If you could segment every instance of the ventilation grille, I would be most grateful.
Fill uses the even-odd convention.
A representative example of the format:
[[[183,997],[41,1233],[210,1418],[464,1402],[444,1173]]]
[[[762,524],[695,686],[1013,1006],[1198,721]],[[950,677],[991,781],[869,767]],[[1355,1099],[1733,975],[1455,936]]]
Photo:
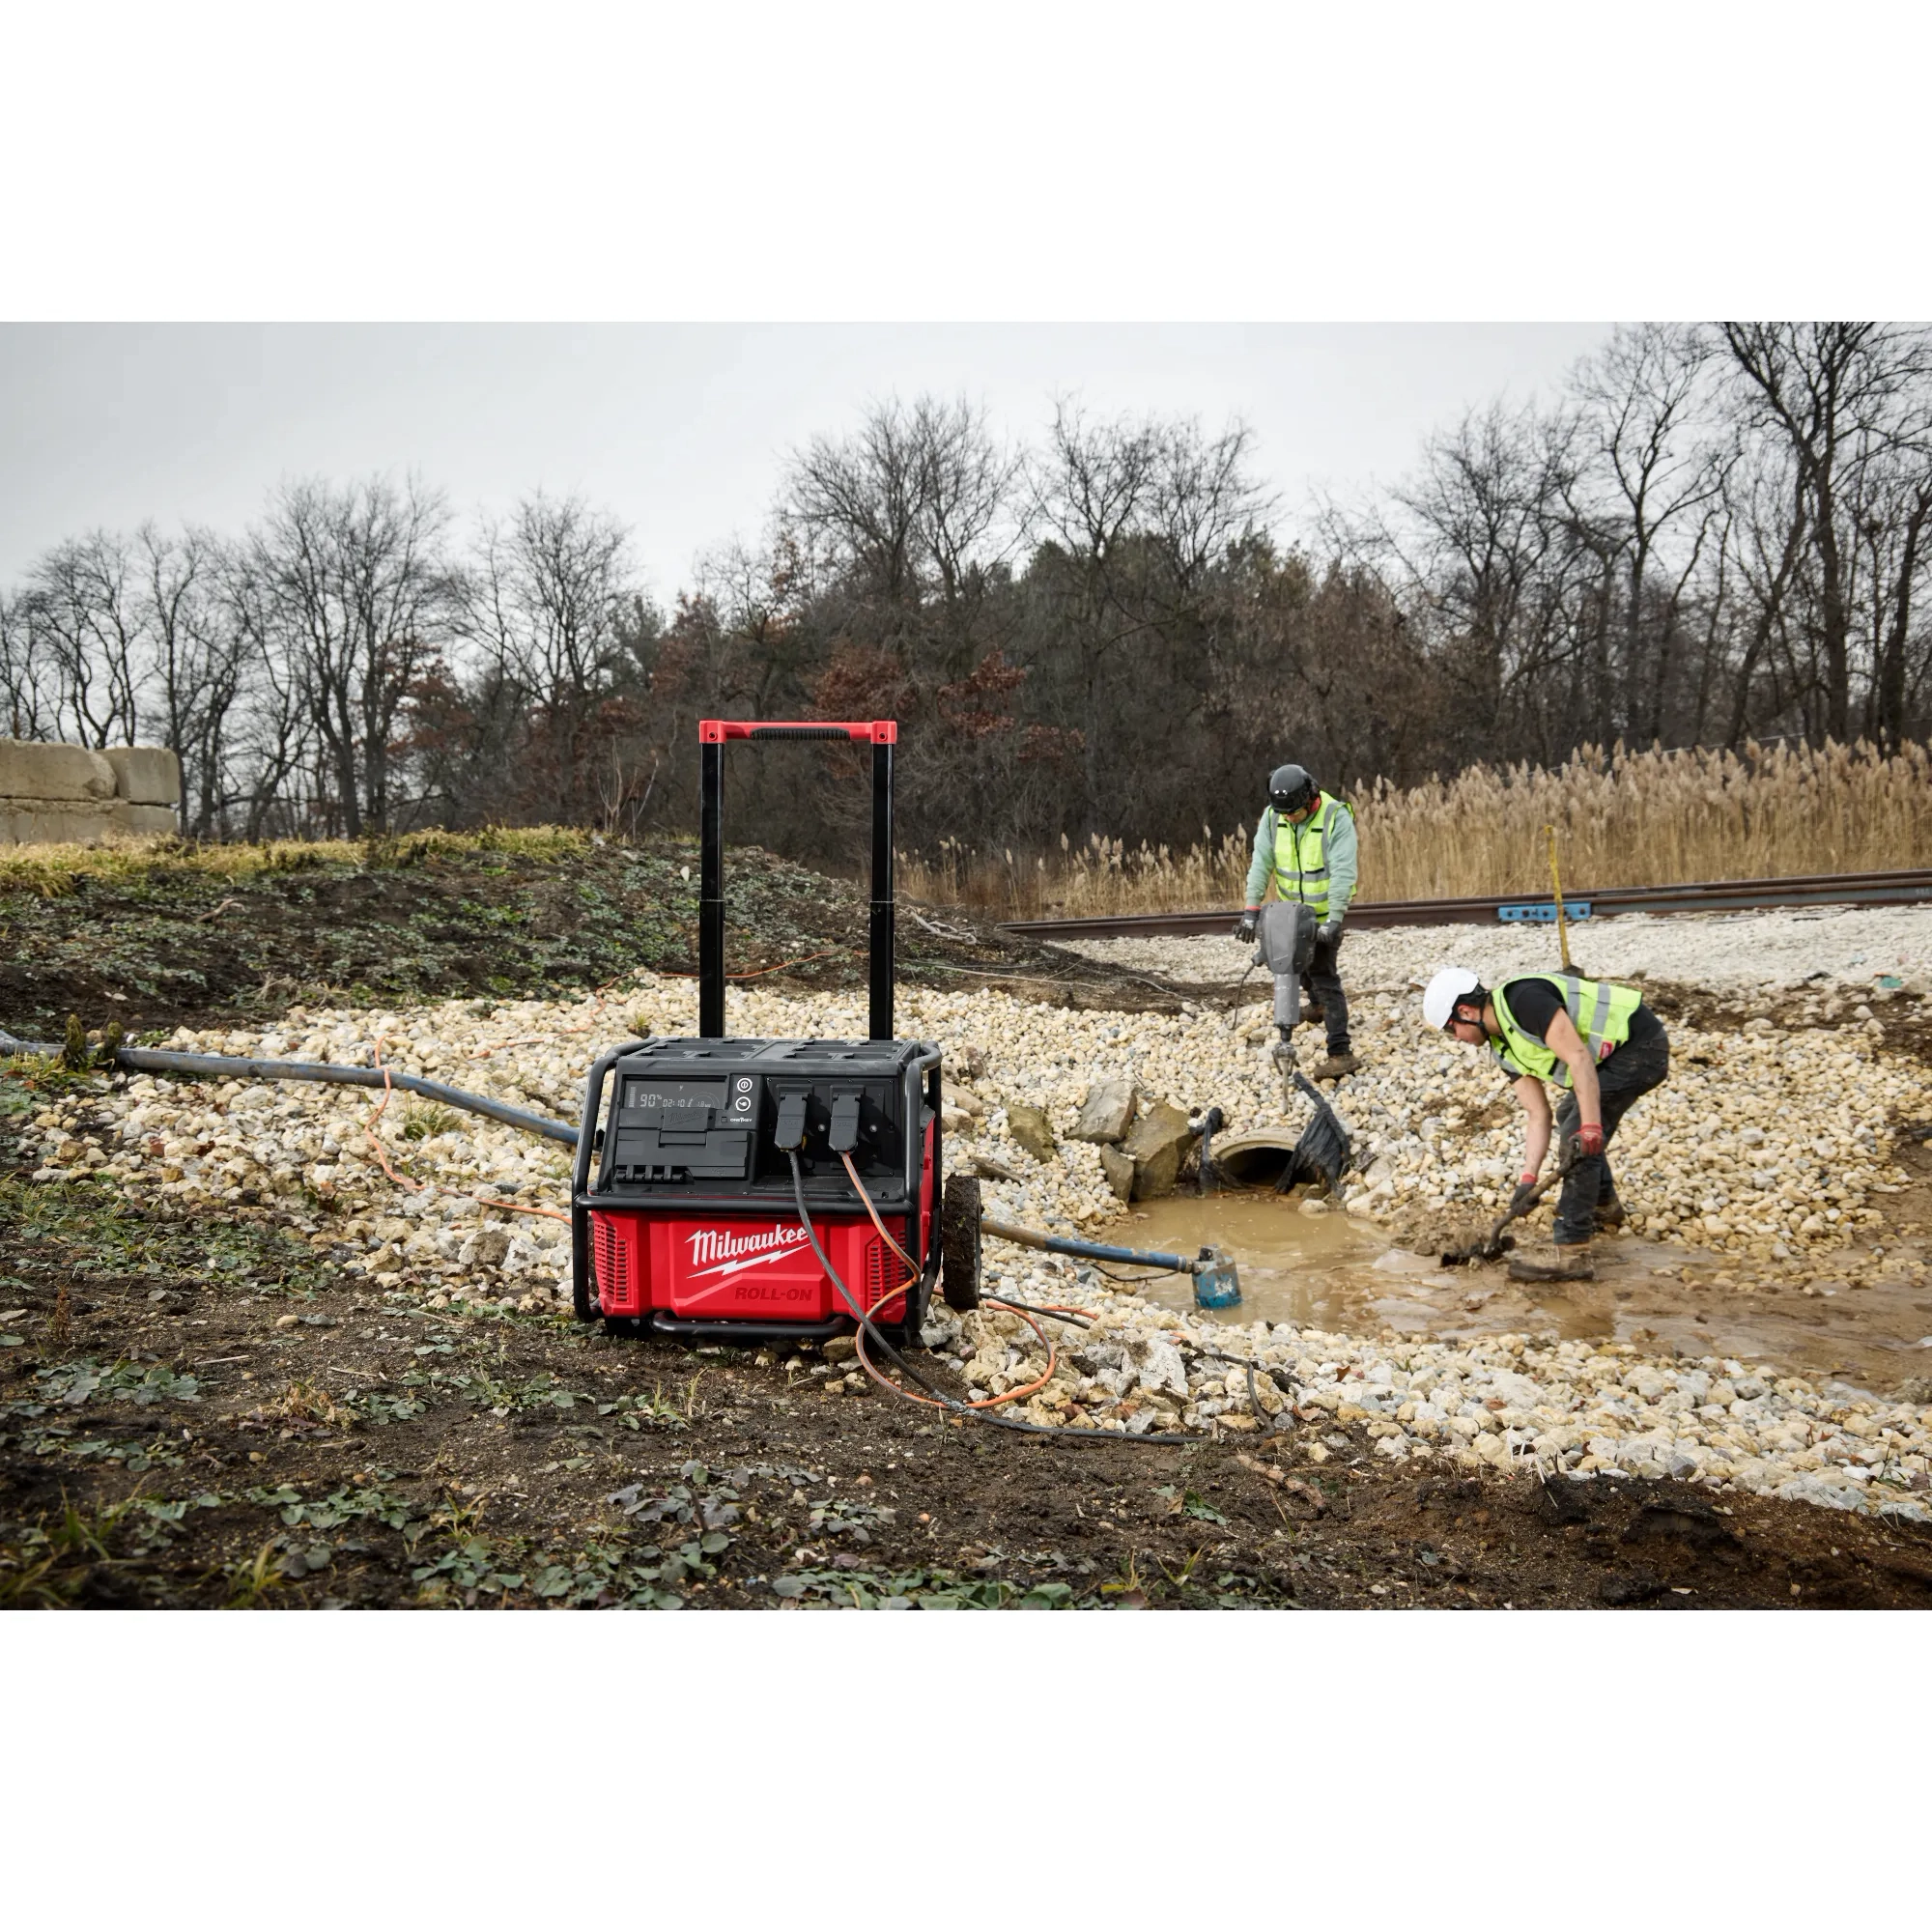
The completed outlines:
[[[594,1222],[594,1258],[600,1306],[604,1314],[638,1314],[638,1296],[632,1270],[632,1245],[628,1235],[611,1220],[599,1217]]]
[[[901,1319],[904,1312],[903,1295],[897,1294],[882,1307],[877,1307],[881,1295],[900,1287],[905,1270],[903,1264],[886,1244],[875,1237],[867,1243],[865,1261],[865,1302],[869,1314],[876,1306],[878,1318]]]

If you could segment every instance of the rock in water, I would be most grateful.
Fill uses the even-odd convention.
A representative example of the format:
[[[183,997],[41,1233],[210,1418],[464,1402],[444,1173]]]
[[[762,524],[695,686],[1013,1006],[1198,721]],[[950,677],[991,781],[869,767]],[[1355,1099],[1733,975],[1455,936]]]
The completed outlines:
[[[1103,1144],[1117,1144],[1124,1138],[1133,1121],[1136,1103],[1132,1083],[1124,1078],[1110,1078],[1097,1081],[1090,1088],[1071,1134],[1072,1139]]]
[[[1058,1144],[1046,1114],[1039,1107],[1015,1102],[1008,1105],[1008,1129],[1012,1139],[1029,1153],[1042,1162],[1051,1162],[1057,1157]]]
[[[1132,1199],[1135,1175],[1135,1162],[1116,1147],[1102,1145],[1099,1151],[1100,1163],[1109,1187],[1121,1202],[1127,1203]]]
[[[1185,1113],[1166,1101],[1157,1101],[1141,1118],[1125,1140],[1122,1151],[1135,1164],[1133,1198],[1141,1200],[1163,1197],[1173,1192],[1181,1155],[1193,1137]]]

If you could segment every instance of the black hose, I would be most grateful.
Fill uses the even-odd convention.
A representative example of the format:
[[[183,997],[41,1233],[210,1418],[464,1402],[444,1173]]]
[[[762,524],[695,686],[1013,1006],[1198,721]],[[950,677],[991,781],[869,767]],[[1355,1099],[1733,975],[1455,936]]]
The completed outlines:
[[[1043,1317],[1069,1326],[1085,1329],[1093,1325],[1091,1318],[1000,1296],[982,1293],[981,1299],[984,1304],[998,1306]]]
[[[243,1079],[298,1081],[378,1088],[391,1087],[575,1147],[581,1131],[574,1125],[512,1107],[502,1102],[391,1068],[361,1068],[320,1063],[236,1058],[123,1046],[114,1055],[114,1066],[130,1070]],[[0,1034],[0,1049],[58,1059],[64,1049],[50,1043],[17,1040]]]

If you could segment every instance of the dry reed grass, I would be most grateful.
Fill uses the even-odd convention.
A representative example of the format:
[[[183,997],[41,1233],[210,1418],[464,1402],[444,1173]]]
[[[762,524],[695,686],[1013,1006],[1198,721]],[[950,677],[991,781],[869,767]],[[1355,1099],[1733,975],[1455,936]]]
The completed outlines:
[[[1932,866],[1932,754],[1917,744],[1889,758],[1865,742],[1814,748],[1747,745],[1742,752],[1583,750],[1558,769],[1473,766],[1445,781],[1402,789],[1381,781],[1354,795],[1361,852],[1360,899],[1396,900],[1547,893],[1550,882],[1545,827],[1553,825],[1565,892],[1714,880],[1877,870]],[[1251,851],[1252,828],[1218,836],[1205,826],[1203,842],[1179,851],[1101,840],[1044,854],[987,853],[949,840],[930,858],[901,858],[900,884],[916,897],[996,908],[1004,918],[1072,917],[1234,906],[1239,902]]]

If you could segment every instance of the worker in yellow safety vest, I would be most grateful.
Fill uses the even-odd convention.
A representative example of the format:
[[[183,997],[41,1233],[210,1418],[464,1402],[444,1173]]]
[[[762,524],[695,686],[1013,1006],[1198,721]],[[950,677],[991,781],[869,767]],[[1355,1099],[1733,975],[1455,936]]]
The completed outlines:
[[[1553,1120],[1569,1158],[1549,1247],[1513,1254],[1508,1269],[1513,1280],[1537,1281],[1593,1278],[1592,1236],[1620,1227],[1626,1218],[1605,1151],[1627,1108],[1669,1076],[1668,1038],[1662,1024],[1634,988],[1557,973],[1515,976],[1487,990],[1468,969],[1445,967],[1433,977],[1422,998],[1426,1022],[1465,1044],[1486,1046],[1512,1080],[1527,1119],[1525,1164],[1511,1207],[1522,1207],[1548,1150],[1553,1119],[1546,1085],[1555,1085],[1563,1094]]]
[[[1351,1050],[1348,1007],[1337,965],[1345,916],[1357,885],[1358,851],[1352,808],[1321,788],[1303,767],[1291,763],[1275,769],[1269,778],[1269,803],[1260,817],[1245,892],[1245,908],[1235,933],[1244,944],[1253,942],[1260,910],[1271,885],[1278,898],[1308,905],[1320,921],[1314,952],[1301,983],[1313,1004],[1319,1005],[1326,1033],[1327,1057],[1312,1068],[1315,1078],[1336,1080],[1358,1069],[1360,1063]]]

